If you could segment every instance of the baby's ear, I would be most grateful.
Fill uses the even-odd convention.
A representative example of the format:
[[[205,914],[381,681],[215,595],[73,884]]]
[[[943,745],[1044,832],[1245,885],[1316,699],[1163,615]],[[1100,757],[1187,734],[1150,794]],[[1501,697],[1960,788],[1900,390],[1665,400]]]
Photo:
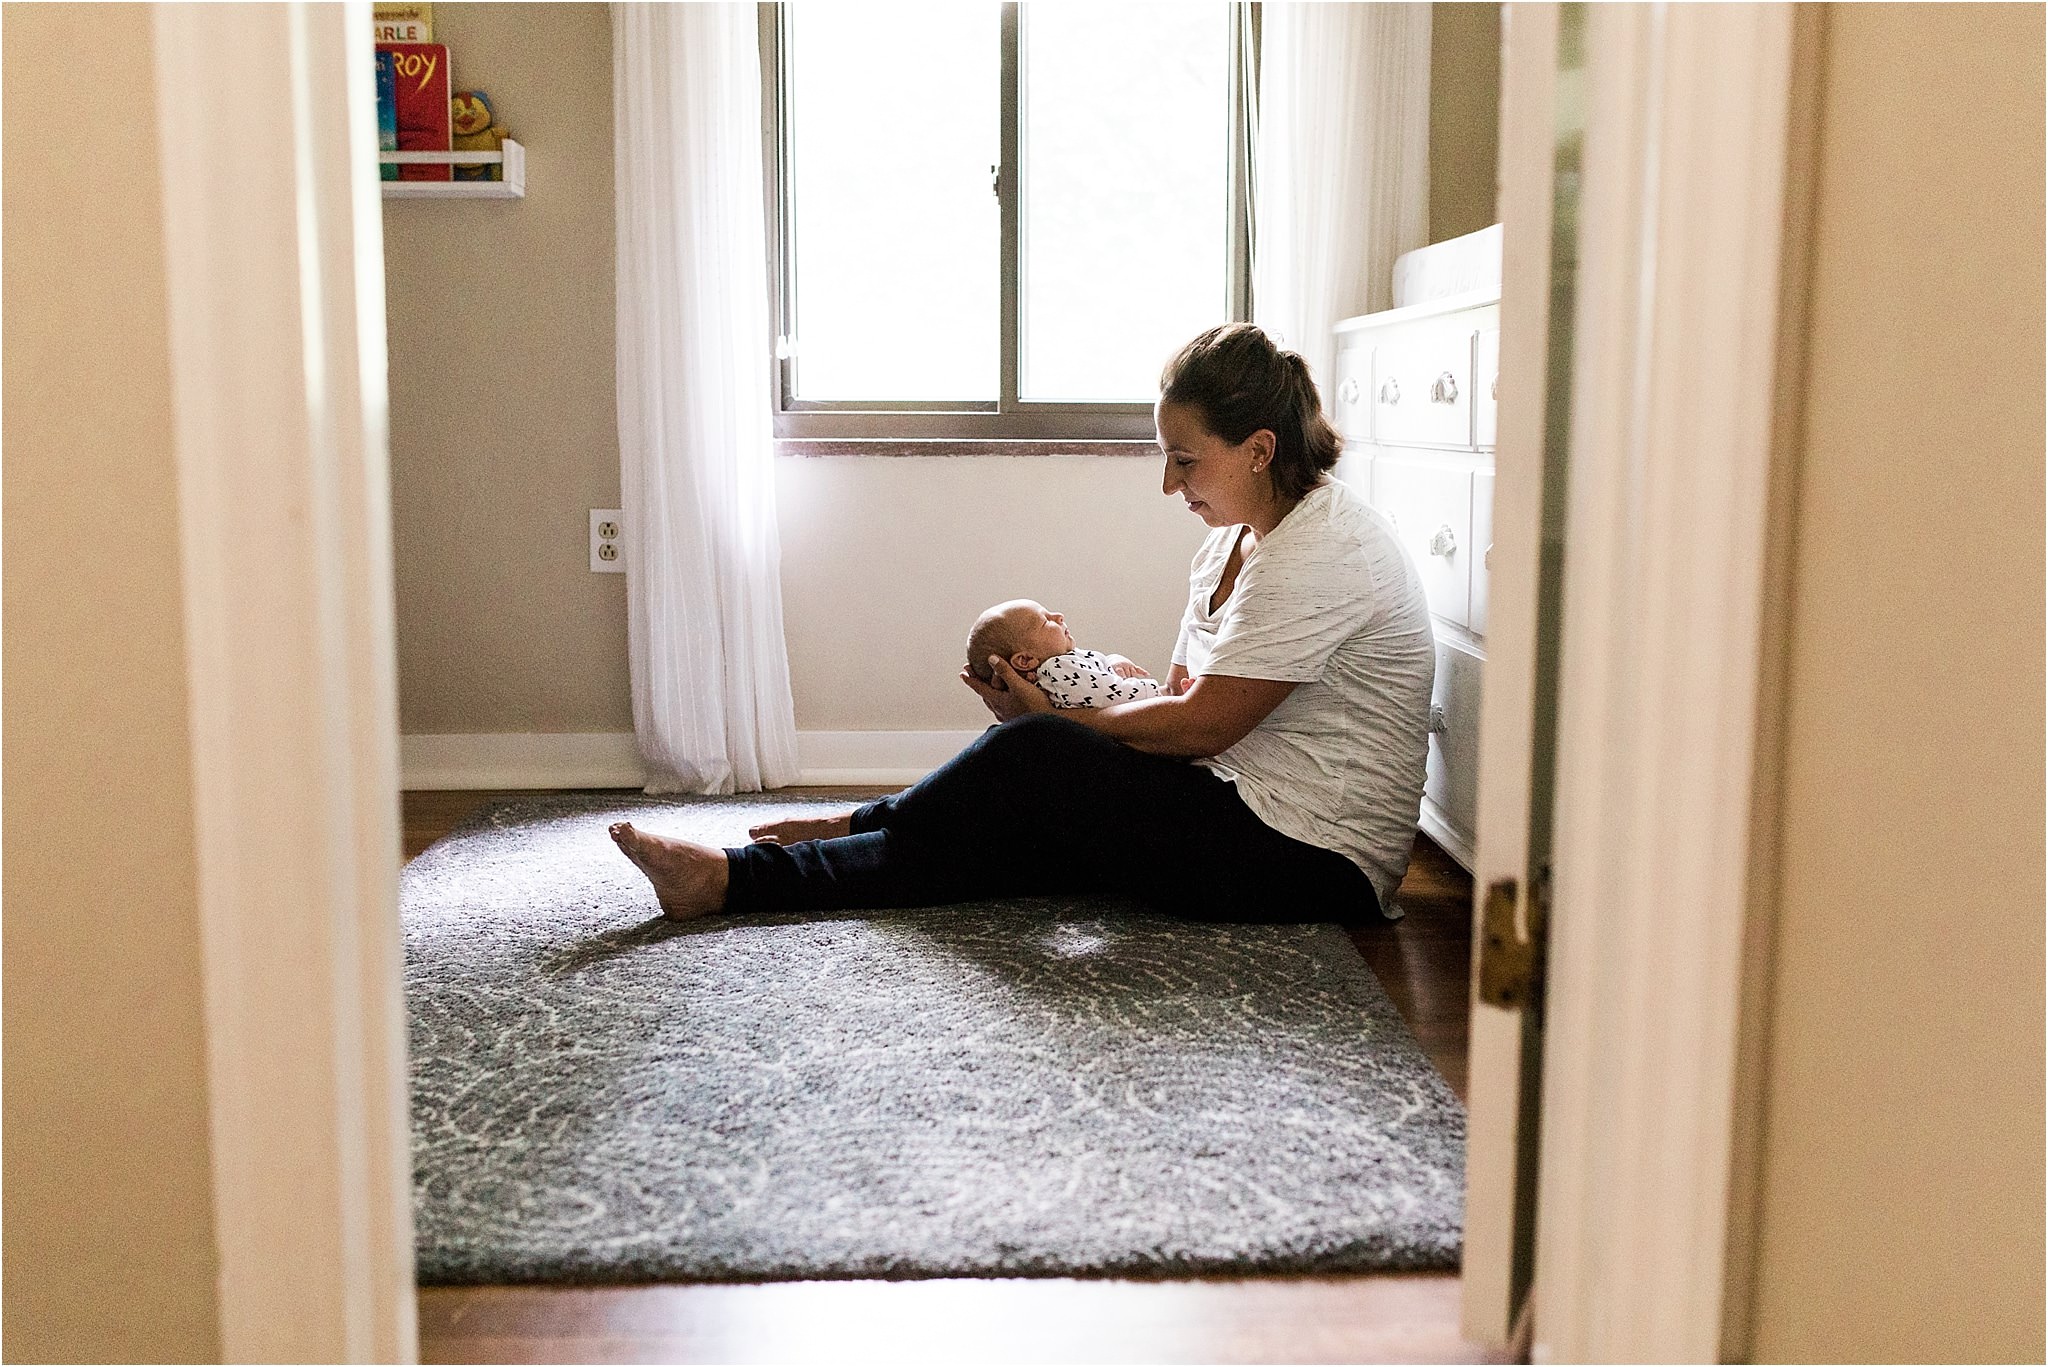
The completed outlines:
[[[1020,673],[1028,673],[1038,667],[1042,662],[1039,658],[1026,651],[1019,651],[1010,657],[1011,666]]]

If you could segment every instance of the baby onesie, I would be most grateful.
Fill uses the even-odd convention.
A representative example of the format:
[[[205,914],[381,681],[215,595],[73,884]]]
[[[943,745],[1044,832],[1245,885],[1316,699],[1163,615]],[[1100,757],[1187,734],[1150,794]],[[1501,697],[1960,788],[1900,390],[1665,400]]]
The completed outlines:
[[[1163,686],[1158,680],[1147,677],[1123,678],[1116,674],[1108,656],[1092,650],[1076,649],[1046,660],[1036,671],[1036,684],[1058,708],[1097,708],[1160,695]]]

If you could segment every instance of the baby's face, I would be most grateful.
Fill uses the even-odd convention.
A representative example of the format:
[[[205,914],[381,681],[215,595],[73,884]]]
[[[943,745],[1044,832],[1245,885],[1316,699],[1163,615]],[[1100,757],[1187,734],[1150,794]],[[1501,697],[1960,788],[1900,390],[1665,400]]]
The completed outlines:
[[[1073,649],[1074,642],[1061,614],[1049,611],[1035,601],[1021,600],[1007,613],[1017,646],[1017,652],[1031,656],[1040,662]]]

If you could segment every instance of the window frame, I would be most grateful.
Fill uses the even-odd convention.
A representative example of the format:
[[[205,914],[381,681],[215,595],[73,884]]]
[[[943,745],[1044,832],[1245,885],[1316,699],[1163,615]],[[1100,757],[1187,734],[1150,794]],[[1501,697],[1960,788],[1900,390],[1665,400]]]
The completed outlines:
[[[1000,156],[993,187],[1001,202],[999,395],[995,401],[799,400],[792,393],[793,366],[782,340],[794,334],[794,261],[788,107],[789,53],[786,6],[779,1],[759,4],[766,207],[774,351],[774,433],[779,442],[823,453],[889,443],[1030,443],[1065,452],[1082,445],[1141,443],[1148,454],[1155,438],[1150,402],[1096,403],[1022,399],[1018,393],[1021,364],[1020,23],[1018,0],[1004,0],[1001,19]],[[1252,152],[1255,137],[1259,6],[1239,0],[1231,4],[1226,213],[1226,292],[1231,320],[1248,320],[1252,313]]]

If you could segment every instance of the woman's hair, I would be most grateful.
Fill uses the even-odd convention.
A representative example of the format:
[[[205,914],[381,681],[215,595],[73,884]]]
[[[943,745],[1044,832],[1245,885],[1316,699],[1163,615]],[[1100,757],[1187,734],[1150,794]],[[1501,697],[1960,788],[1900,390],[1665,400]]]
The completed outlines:
[[[1275,434],[1275,450],[1269,470],[1277,493],[1290,500],[1302,498],[1337,463],[1343,439],[1325,418],[1307,363],[1298,353],[1279,349],[1263,330],[1249,323],[1231,323],[1212,328],[1190,341],[1165,367],[1160,380],[1160,402],[1184,405],[1198,411],[1208,432],[1235,445],[1262,428]]]

